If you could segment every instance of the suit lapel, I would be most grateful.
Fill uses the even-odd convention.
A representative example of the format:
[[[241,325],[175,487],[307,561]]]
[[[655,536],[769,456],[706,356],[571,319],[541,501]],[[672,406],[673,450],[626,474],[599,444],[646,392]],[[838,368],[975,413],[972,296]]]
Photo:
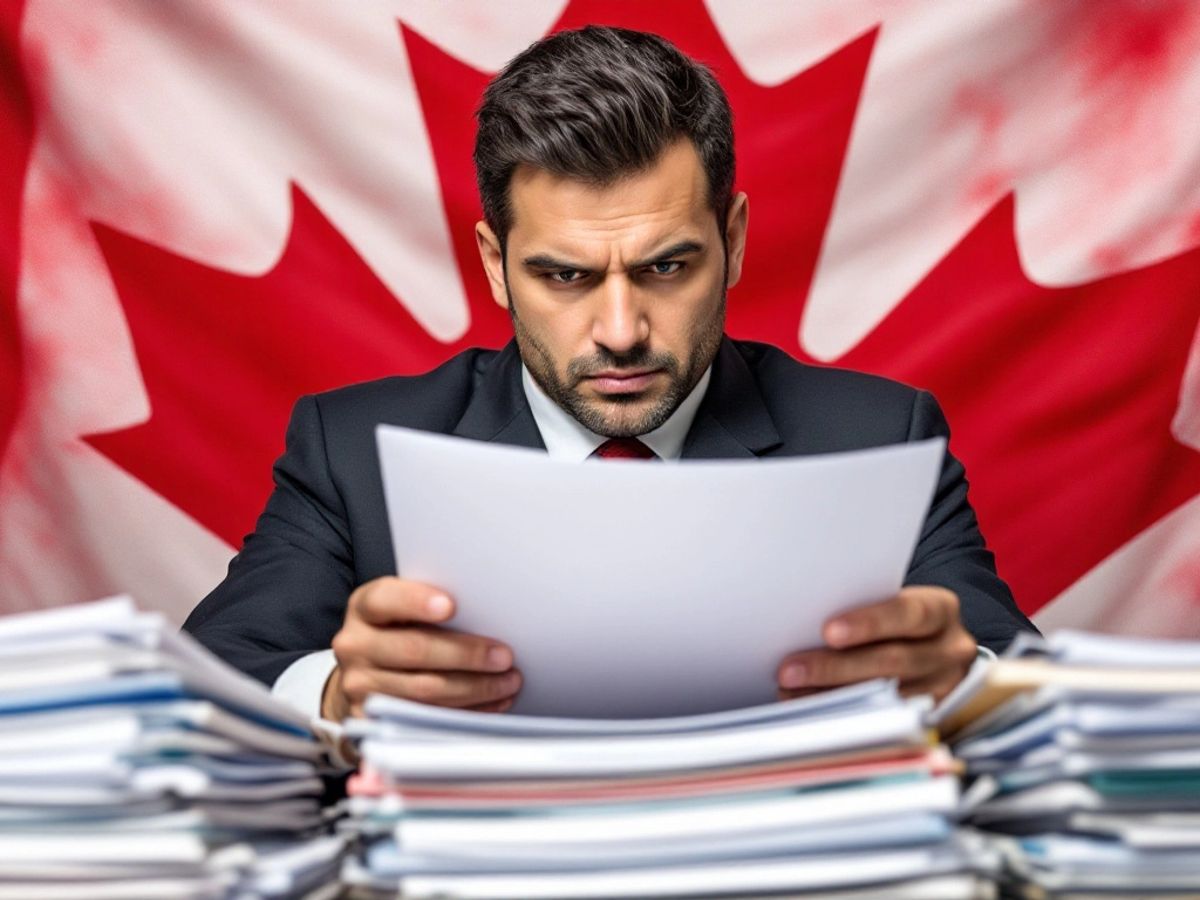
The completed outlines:
[[[487,360],[475,375],[475,384],[472,398],[452,434],[459,437],[543,450],[545,446],[525,396],[521,381],[521,360],[514,341],[510,341],[499,353]]]
[[[710,459],[753,458],[783,443],[764,402],[756,381],[745,359],[728,338],[724,338],[713,365],[713,372],[709,387],[686,439],[682,454],[683,459]]]
[[[720,459],[756,457],[782,443],[747,362],[729,339],[725,337],[714,361],[712,380],[686,439],[682,454],[683,459]],[[513,340],[499,352],[485,361],[475,376],[475,389],[468,405],[452,434],[465,438],[544,450],[545,446],[525,396],[521,380],[521,360]]]

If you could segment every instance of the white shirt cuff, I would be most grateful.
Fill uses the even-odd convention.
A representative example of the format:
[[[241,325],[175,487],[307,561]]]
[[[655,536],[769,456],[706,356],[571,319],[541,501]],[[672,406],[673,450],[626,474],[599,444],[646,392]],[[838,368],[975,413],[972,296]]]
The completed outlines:
[[[314,721],[320,719],[322,699],[325,686],[336,665],[336,659],[332,648],[311,653],[296,660],[276,679],[271,690],[275,697],[289,704]]]

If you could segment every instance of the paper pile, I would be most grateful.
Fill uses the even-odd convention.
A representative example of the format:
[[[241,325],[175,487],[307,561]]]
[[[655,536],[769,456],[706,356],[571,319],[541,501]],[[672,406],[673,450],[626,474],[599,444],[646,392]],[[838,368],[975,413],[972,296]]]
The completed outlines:
[[[483,714],[435,708],[375,695],[367,703],[368,718],[347,725],[361,742],[362,768],[350,781],[346,828],[359,834],[361,852],[347,862],[344,881],[407,897],[514,898],[801,894],[812,891],[835,897],[991,897],[989,884],[967,869],[966,855],[948,820],[960,796],[953,762],[943,747],[932,745],[923,719],[928,703],[902,700],[890,682],[873,682],[809,698],[727,712],[668,719],[595,720]]]
[[[1048,640],[1023,635],[980,683],[964,691],[949,711],[944,724],[974,780],[963,798],[971,824],[1008,837],[995,842],[1009,860],[1010,878],[1029,896],[1068,896],[1091,892],[1133,891],[1139,896],[1195,895],[1200,889],[1200,643],[1150,641],[1061,632]]]
[[[320,801],[324,786],[318,774],[325,753],[302,717],[272,698],[263,686],[233,671],[156,615],[139,613],[127,597],[0,619],[0,899],[89,898],[298,896],[335,880],[343,841],[329,832]]]

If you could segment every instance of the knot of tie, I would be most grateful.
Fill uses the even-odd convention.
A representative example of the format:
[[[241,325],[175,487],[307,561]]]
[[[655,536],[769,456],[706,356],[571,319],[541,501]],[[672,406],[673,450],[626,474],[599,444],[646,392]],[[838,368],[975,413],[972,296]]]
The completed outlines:
[[[592,454],[593,458],[608,459],[643,460],[658,460],[659,458],[649,447],[635,437],[609,439],[599,446]]]

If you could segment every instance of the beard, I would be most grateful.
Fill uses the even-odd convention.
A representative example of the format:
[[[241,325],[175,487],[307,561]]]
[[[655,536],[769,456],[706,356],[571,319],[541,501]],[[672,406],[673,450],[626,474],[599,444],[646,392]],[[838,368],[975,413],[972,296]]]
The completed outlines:
[[[652,351],[642,344],[623,354],[616,354],[602,347],[592,354],[571,359],[560,376],[551,353],[528,329],[518,314],[515,299],[509,290],[508,306],[522,360],[539,386],[557,404],[591,432],[609,438],[635,437],[655,430],[666,422],[692,390],[715,357],[724,333],[726,302],[726,290],[723,278],[720,295],[713,314],[696,323],[692,332],[691,349],[686,361],[667,351]],[[579,388],[585,379],[600,371],[660,369],[669,379],[666,389],[650,402],[641,394],[616,394],[600,399],[587,397]]]

